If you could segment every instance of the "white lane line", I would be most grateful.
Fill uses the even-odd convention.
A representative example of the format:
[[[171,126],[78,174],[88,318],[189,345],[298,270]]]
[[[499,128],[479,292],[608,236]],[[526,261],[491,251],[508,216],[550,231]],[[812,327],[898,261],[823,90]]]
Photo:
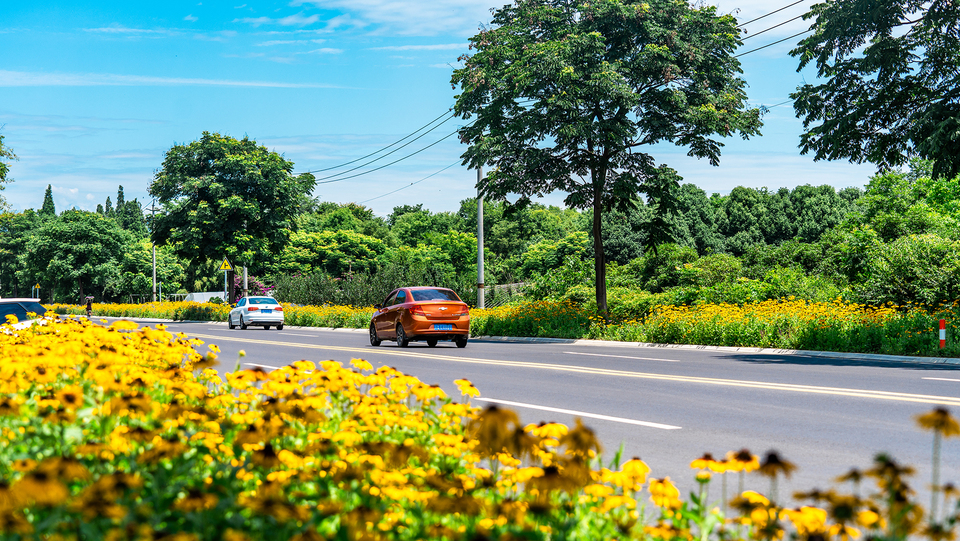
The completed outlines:
[[[318,336],[314,335],[307,334],[303,334],[287,332],[278,332],[277,334],[292,336],[307,337],[314,338],[318,338]]]
[[[678,426],[623,418],[557,408],[522,403],[503,400],[483,398],[476,397],[474,400],[499,404],[517,407],[568,414],[577,416],[622,423],[669,430],[682,429]]]
[[[564,354],[607,357],[620,358],[640,360],[646,360],[668,362],[681,362],[678,360],[655,358],[628,356],[618,355],[604,354],[590,353],[574,352],[565,351]]]
[[[928,380],[948,381],[953,382],[960,382],[960,379],[941,378],[933,377],[924,377],[921,379]]]
[[[257,367],[265,369],[275,370],[281,368],[281,367],[276,366],[266,365],[254,363],[241,363],[245,366],[250,366]]]

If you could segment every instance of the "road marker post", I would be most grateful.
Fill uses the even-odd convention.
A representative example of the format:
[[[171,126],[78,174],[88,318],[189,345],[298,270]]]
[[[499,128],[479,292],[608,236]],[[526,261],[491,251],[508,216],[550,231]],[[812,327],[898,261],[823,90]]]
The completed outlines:
[[[940,349],[945,348],[946,339],[946,334],[945,319],[939,319],[939,345]]]

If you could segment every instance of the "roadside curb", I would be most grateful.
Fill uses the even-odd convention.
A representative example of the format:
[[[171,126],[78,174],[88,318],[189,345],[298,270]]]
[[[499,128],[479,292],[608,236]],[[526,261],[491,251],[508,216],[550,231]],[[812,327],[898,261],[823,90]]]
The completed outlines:
[[[672,349],[721,352],[730,353],[746,353],[764,355],[791,355],[852,360],[927,364],[960,365],[960,358],[948,358],[838,352],[768,348],[649,343],[643,342],[629,342],[583,339],[572,339],[533,337],[477,336],[470,339],[474,341],[489,342],[537,343],[550,344],[566,344],[576,346],[592,346],[659,349]],[[105,316],[93,316],[94,318],[109,319],[129,319],[147,323],[196,323],[212,325],[224,325],[224,322],[186,320],[182,321],[156,318],[140,318]],[[285,325],[284,329],[301,330],[315,330],[333,332],[367,333],[367,329],[320,327],[289,326]]]

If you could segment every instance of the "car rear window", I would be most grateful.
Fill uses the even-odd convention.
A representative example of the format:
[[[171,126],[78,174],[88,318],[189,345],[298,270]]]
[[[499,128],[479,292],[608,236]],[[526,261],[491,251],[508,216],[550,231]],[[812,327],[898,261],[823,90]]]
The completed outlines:
[[[269,298],[249,298],[249,304],[258,304],[262,305],[271,304],[279,304],[275,299]]]
[[[422,290],[413,290],[411,291],[414,301],[447,301],[462,302],[460,298],[451,290],[443,289],[424,289]]]

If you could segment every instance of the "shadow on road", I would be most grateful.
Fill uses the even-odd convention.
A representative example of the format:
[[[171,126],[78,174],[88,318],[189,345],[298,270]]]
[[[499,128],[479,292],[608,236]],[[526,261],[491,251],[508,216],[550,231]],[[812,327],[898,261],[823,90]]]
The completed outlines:
[[[932,357],[930,362],[886,360],[854,359],[825,356],[814,356],[798,354],[787,355],[765,354],[742,354],[732,353],[724,356],[728,359],[756,364],[790,364],[806,366],[831,366],[909,369],[924,371],[944,371],[951,372],[956,371],[960,372],[960,364],[947,364],[941,361],[937,363]]]

